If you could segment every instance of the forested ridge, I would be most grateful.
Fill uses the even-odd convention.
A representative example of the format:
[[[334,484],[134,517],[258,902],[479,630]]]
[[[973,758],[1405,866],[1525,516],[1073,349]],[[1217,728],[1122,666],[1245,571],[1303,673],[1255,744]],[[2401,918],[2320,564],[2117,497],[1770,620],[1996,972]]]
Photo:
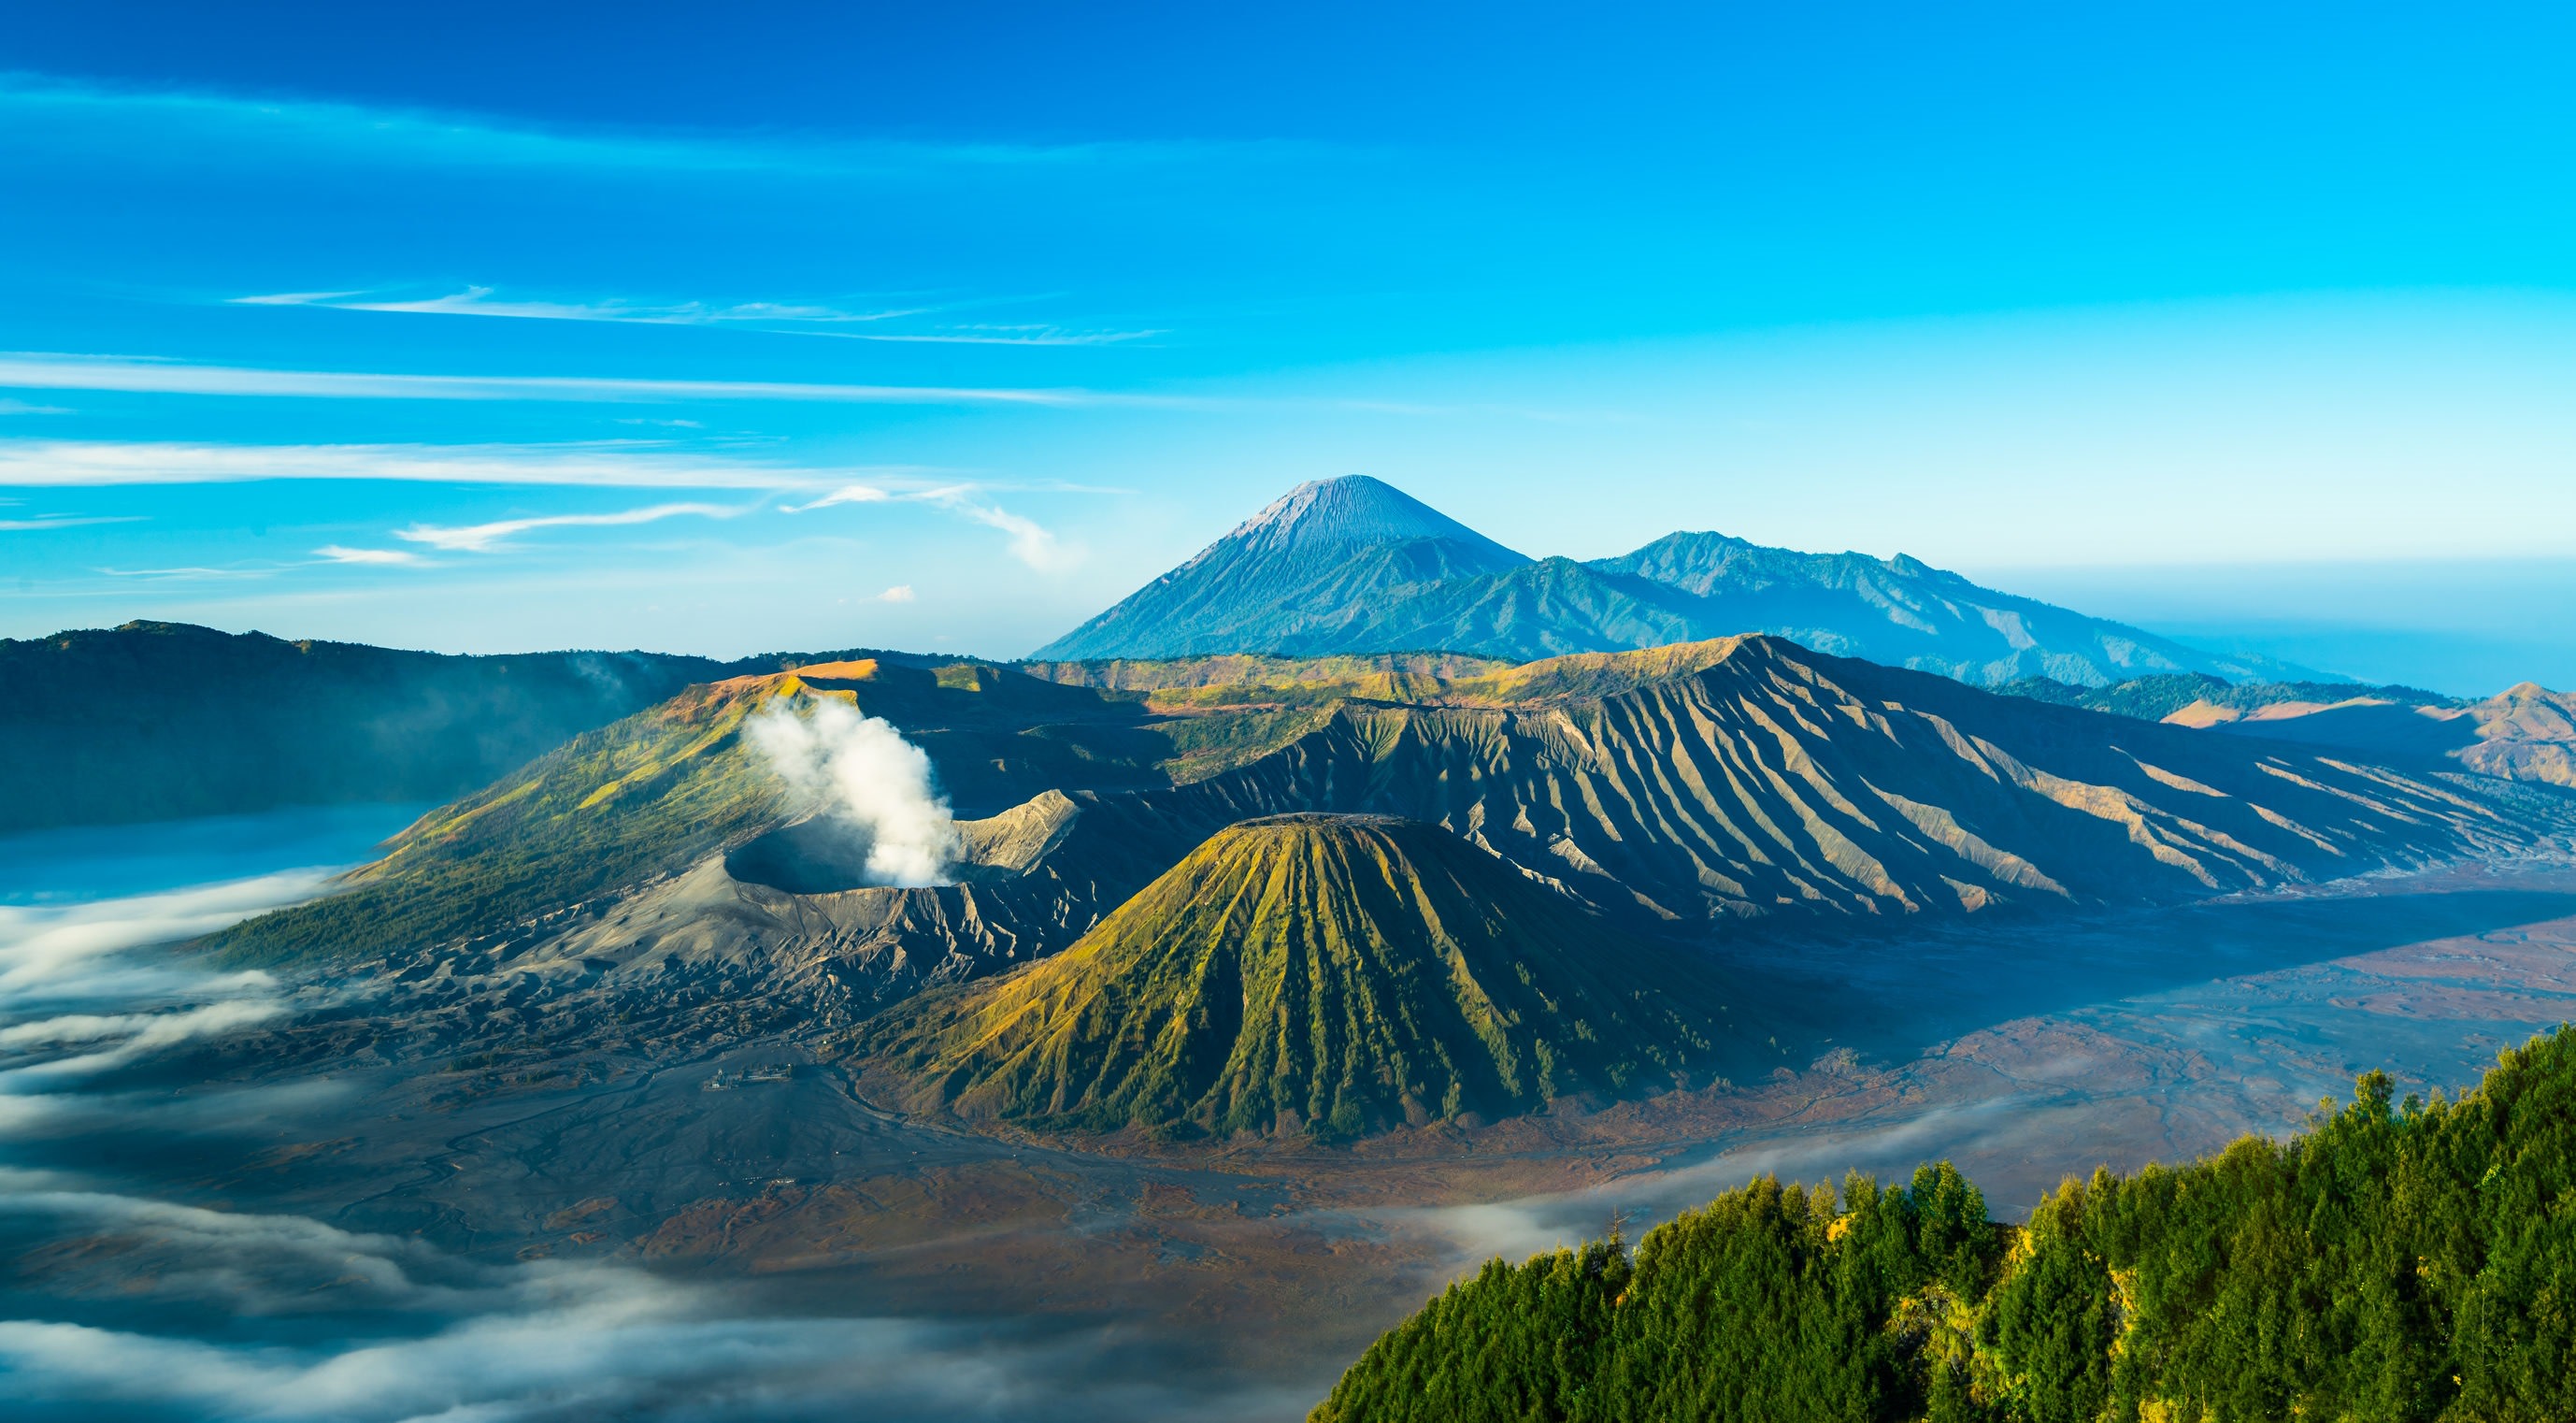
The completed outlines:
[[[2196,1164],[2066,1181],[2019,1228],[1988,1223],[1982,1194],[1945,1162],[1895,1188],[1855,1174],[1838,1191],[1758,1180],[1648,1233],[1631,1251],[1615,1238],[1513,1264],[1494,1260],[1374,1343],[1312,1414],[1313,1423],[1509,1420],[1996,1420],[2001,1423],[2443,1420],[2556,1423],[2576,1417],[2576,1033],[2563,1028],[2511,1051],[2460,1101],[2395,1101],[2385,1074],[2364,1075],[2349,1106],[2323,1106],[2308,1131],[2284,1142],[2251,1136]]]

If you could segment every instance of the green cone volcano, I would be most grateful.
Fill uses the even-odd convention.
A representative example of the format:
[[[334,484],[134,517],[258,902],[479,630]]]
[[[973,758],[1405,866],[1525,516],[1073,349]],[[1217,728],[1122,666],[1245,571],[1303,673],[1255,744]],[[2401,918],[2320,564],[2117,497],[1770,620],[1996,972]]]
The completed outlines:
[[[912,1104],[1042,1129],[1194,1128],[1220,1134],[1300,1128],[1342,1136],[1401,1123],[1525,1113],[1566,1095],[1624,1095],[1708,1074],[1731,1036],[1707,969],[1690,951],[1642,946],[1490,854],[1433,825],[1385,817],[1298,815],[1243,822],[1216,834],[1063,953],[1006,977],[931,994],[886,1013],[862,1031],[870,1078]]]

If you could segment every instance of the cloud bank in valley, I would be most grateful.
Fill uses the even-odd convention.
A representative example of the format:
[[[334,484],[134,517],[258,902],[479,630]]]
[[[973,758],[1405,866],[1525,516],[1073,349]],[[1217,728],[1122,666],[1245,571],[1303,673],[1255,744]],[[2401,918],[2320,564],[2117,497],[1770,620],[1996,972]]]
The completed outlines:
[[[315,1420],[358,1423],[437,1417],[504,1423],[618,1417],[717,1420],[871,1417],[889,1420],[1295,1418],[1308,1400],[1273,1391],[1204,1393],[1133,1341],[1005,1319],[970,1327],[887,1316],[830,1317],[778,1306],[746,1288],[675,1281],[620,1262],[474,1260],[410,1235],[350,1229],[289,1210],[198,1203],[194,1187],[137,1176],[132,1152],[97,1152],[104,1142],[194,1143],[169,1159],[184,1177],[285,1133],[318,1131],[346,1090],[317,1080],[259,1088],[179,1091],[118,1081],[113,1072],[163,1048],[273,1022],[296,1009],[291,989],[264,974],[199,972],[159,947],[315,893],[329,872],[310,869],[59,906],[0,906],[0,1260],[45,1262],[0,1280],[0,1374],[13,1420]],[[777,708],[754,734],[806,790],[873,836],[888,879],[935,876],[955,839],[925,756],[880,722],[825,702],[803,717]]]
[[[334,871],[316,868],[289,870],[226,882],[70,905],[0,905],[0,1009],[44,998],[80,997],[99,992],[120,995],[186,982],[199,987],[210,977],[166,962],[138,962],[124,958],[127,950],[207,934],[254,914],[305,900],[320,890]],[[219,975],[238,987],[267,982],[267,975]]]

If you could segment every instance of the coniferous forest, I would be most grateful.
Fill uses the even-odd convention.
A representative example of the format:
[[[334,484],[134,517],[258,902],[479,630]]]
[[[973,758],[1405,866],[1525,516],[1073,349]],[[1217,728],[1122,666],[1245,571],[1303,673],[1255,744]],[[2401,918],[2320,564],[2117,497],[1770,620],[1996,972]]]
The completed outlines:
[[[1758,1180],[1650,1232],[1631,1250],[1616,1238],[1511,1264],[1494,1260],[1375,1342],[1312,1415],[1313,1423],[1476,1423],[1480,1420],[1744,1420],[1748,1423],[1929,1419],[2065,1423],[2102,1419],[2226,1423],[2345,1419],[2559,1423],[2576,1418],[2576,1032],[2563,1028],[2512,1051],[2459,1101],[2395,1101],[2385,1074],[2360,1077],[2352,1101],[2287,1141],[2250,1137],[2199,1163],[2064,1182],[2018,1227],[1989,1223],[1982,1193],[1945,1162],[1890,1188],[1855,1174],[1837,1190]]]

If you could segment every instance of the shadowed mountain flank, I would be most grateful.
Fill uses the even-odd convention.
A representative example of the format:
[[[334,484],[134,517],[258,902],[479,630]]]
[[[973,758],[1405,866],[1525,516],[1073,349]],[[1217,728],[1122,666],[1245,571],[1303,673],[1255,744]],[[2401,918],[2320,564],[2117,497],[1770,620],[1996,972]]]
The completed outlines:
[[[2143,719],[2202,727],[2299,717],[2329,706],[2361,704],[2438,712],[2461,705],[2460,699],[2401,685],[2374,686],[2351,682],[2236,682],[2200,673],[2173,673],[2138,677],[2099,686],[2086,686],[2033,677],[1994,688],[2001,693]]]
[[[2012,694],[2220,732],[2336,749],[2401,766],[2458,767],[2496,778],[2576,787],[2576,697],[2526,682],[2484,700],[2450,697],[2402,686],[2303,683],[2231,685],[2210,677],[2158,676],[2091,689],[2032,678],[2002,689]]]
[[[1986,686],[2037,676],[2090,685],[2145,672],[2206,672],[2232,679],[2279,677],[2294,670],[2264,659],[2205,653],[2131,627],[1992,590],[1902,555],[1814,554],[1761,546],[1715,533],[1674,533],[1621,557],[1587,561],[1521,557],[1371,478],[1350,476],[1302,486],[1185,563],[1036,654],[1050,661],[1254,654],[1305,658],[1435,651],[1522,661],[1571,653],[1622,651],[1748,633],[1782,636],[1819,651],[1930,671]]]
[[[1605,907],[1682,920],[1790,912],[1871,914],[1976,910],[1997,903],[2123,903],[2302,882],[2524,843],[2528,832],[2485,801],[2446,785],[2300,751],[1986,694],[1942,678],[1818,655],[1778,639],[1750,638],[1643,653],[1664,675],[1630,680],[1622,657],[1545,661],[1507,674],[1517,702],[1404,705],[1345,702],[1319,730],[1251,764],[1145,801],[1201,823],[1299,809],[1396,814],[1437,823]]]
[[[1489,854],[1432,825],[1383,817],[1300,815],[1247,821],[1216,833],[1062,954],[998,979],[924,995],[872,1021],[855,1039],[874,1083],[910,1104],[1043,1129],[1110,1130],[1126,1126],[1225,1134],[1305,1128],[1340,1136],[1404,1122],[1494,1117],[1533,1110],[1570,1094],[1619,1095],[1672,1086],[1737,1053],[1708,968],[1686,951],[1648,949]]]
[[[0,832],[84,824],[114,824],[259,811],[281,806],[431,800],[469,791],[576,736],[739,667],[706,659],[635,652],[565,652],[469,657],[226,632],[185,624],[137,621],[114,629],[74,631],[0,643]]]
[[[2526,682],[2488,699],[2445,706],[2412,706],[2373,699],[2358,699],[2320,706],[2271,709],[2276,715],[2221,724],[2213,729],[2345,749],[2361,755],[2422,760],[2445,757],[2472,772],[2507,779],[2576,788],[2576,697]]]

